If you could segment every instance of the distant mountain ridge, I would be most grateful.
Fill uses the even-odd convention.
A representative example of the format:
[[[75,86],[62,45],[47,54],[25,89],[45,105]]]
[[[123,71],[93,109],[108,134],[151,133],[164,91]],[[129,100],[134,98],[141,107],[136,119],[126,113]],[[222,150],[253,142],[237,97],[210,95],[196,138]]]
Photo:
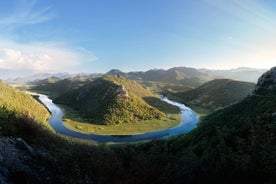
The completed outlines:
[[[198,69],[187,67],[176,67],[166,70],[162,69],[158,69],[150,70],[143,72],[131,72],[125,73],[119,70],[112,70],[106,73],[112,75],[122,75],[135,80],[149,81],[162,82],[168,83],[181,84],[192,87],[197,87],[206,82],[210,81],[214,79],[229,79],[242,81],[247,82],[252,82],[256,83],[258,79],[266,70],[262,69],[246,68],[245,67],[241,68],[226,70],[216,70],[202,69]]]
[[[111,75],[122,75],[132,79],[138,80],[157,81],[161,82],[182,83],[196,87],[197,87],[205,82],[215,79],[222,78],[228,78],[230,79],[256,83],[261,74],[265,72],[265,69],[261,69],[247,68],[243,67],[235,69],[222,70],[199,69],[188,67],[174,67],[166,70],[162,69],[152,69],[147,71],[129,72],[126,73],[121,71],[118,69],[113,69],[106,73],[106,74]],[[0,77],[9,83],[27,83],[31,81],[45,79],[54,76],[62,79],[70,77],[82,76],[89,77],[99,77],[105,75],[101,73],[81,73],[77,74],[63,73],[56,73],[52,74],[48,73],[44,73],[19,77],[13,78],[8,74],[12,71],[1,70]]]

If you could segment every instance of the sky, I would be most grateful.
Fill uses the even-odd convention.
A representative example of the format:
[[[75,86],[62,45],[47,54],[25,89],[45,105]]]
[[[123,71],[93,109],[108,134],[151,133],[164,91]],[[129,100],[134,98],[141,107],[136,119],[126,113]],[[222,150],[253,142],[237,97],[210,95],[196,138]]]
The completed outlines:
[[[168,68],[180,66],[214,69],[228,69],[240,67],[247,67],[268,69],[275,65],[276,61],[276,1],[272,0],[69,0],[0,0],[0,72],[4,73],[13,72],[19,74],[68,72],[73,73],[103,73],[113,69],[119,69],[126,72],[131,71],[143,71],[158,68]]]

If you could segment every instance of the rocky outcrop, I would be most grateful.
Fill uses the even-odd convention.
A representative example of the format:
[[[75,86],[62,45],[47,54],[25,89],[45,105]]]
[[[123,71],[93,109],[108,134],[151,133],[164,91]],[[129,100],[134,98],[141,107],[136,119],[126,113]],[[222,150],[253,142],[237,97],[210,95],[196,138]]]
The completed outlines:
[[[13,183],[51,183],[53,178],[51,176],[50,170],[45,168],[45,165],[41,165],[40,163],[43,163],[47,165],[56,165],[54,159],[46,153],[36,150],[26,143],[23,139],[19,138],[4,137],[0,137],[0,184]]]
[[[125,88],[125,86],[121,85],[120,84],[114,92],[114,96],[115,95],[120,98],[127,98],[129,96],[128,92]]]
[[[270,94],[275,92],[276,84],[276,67],[274,67],[265,73],[260,77],[256,86],[256,88],[253,94],[261,94],[268,93]]]

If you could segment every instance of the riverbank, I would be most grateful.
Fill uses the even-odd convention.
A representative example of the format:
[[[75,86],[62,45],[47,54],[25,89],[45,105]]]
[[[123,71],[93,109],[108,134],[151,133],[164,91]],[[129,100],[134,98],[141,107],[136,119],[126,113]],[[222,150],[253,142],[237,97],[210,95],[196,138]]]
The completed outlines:
[[[123,123],[119,124],[113,124],[107,125],[93,124],[89,123],[89,120],[84,118],[81,114],[72,108],[65,105],[59,107],[61,107],[64,111],[64,116],[63,120],[65,126],[72,130],[79,132],[88,134],[113,135],[130,135],[161,130],[177,126],[181,120],[180,111],[175,114],[167,114],[167,116],[159,119],[143,120],[145,121]]]
[[[48,108],[52,115],[48,122],[56,132],[69,136],[78,137],[78,138],[87,139],[93,140],[99,142],[134,142],[138,141],[145,140],[157,139],[173,135],[183,134],[188,132],[196,127],[198,120],[196,113],[191,109],[182,104],[175,102],[171,101],[167,98],[163,98],[163,101],[167,102],[180,108],[181,112],[181,120],[180,124],[174,127],[162,130],[144,133],[143,134],[127,135],[120,136],[114,135],[105,135],[91,134],[87,134],[72,130],[65,126],[63,120],[63,113],[60,107],[53,103],[51,99],[50,99],[45,95],[39,94],[39,100]]]

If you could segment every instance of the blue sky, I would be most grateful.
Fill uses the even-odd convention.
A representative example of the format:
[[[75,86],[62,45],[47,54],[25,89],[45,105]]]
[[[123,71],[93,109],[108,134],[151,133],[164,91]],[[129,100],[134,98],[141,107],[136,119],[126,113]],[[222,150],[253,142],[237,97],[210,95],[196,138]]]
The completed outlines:
[[[40,72],[70,72],[74,73],[85,72],[94,73],[107,71],[114,68],[126,71],[137,71],[158,68],[168,68],[178,66],[185,66],[198,68],[221,69],[227,69],[241,67],[269,68],[276,64],[276,1],[269,0],[161,0],[48,0],[0,0],[0,70],[10,70],[27,73]]]

